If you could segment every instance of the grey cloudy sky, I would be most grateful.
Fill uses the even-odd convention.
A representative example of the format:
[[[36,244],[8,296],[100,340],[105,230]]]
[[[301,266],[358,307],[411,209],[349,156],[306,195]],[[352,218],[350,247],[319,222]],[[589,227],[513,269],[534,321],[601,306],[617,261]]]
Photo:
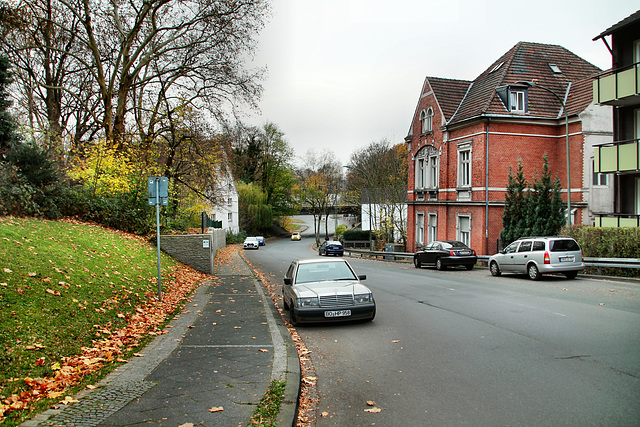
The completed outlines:
[[[320,152],[325,149],[332,150],[342,162],[346,162],[353,151],[384,138],[400,144],[407,134],[424,78],[428,76],[473,80],[495,60],[520,41],[561,45],[602,69],[610,68],[611,58],[602,40],[592,41],[595,36],[639,9],[638,0],[538,0],[529,2],[497,0],[320,0],[272,0],[272,15],[259,38],[259,48],[254,65],[266,65],[268,70],[259,114],[253,114],[248,121],[257,126],[269,121],[278,125],[299,158],[310,149]]]

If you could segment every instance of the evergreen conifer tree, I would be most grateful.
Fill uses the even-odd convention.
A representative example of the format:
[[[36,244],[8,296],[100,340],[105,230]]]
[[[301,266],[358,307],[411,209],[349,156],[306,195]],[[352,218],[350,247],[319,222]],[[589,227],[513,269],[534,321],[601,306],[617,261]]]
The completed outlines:
[[[522,159],[519,159],[517,171],[514,173],[511,167],[508,179],[507,193],[505,199],[505,206],[503,216],[503,229],[501,233],[501,239],[503,247],[522,236],[526,230],[527,198],[525,194],[528,184],[524,177]]]

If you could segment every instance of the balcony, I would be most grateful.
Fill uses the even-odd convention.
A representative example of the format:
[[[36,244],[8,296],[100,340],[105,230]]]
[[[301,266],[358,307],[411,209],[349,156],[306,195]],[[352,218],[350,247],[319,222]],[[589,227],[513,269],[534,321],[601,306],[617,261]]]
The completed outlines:
[[[595,77],[593,83],[593,97],[594,103],[599,104],[619,106],[635,105],[640,104],[640,63],[636,63],[629,66],[613,70],[608,71]]]
[[[630,140],[607,143],[594,146],[594,172],[599,173],[612,173],[636,171],[640,171],[640,144],[638,139]]]
[[[595,213],[595,224],[593,224],[597,227],[612,227],[616,228],[627,227],[640,227],[640,215],[626,214],[614,214],[616,213],[601,214]]]

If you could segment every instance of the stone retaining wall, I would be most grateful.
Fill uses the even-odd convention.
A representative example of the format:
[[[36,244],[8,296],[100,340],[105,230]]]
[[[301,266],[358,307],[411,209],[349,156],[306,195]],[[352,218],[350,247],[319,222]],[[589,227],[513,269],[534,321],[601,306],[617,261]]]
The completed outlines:
[[[217,250],[226,245],[226,231],[223,229],[215,229],[211,228],[206,230],[205,234],[177,235],[161,235],[160,240],[160,249],[183,263],[192,267],[198,271],[208,274],[213,274],[214,260]]]

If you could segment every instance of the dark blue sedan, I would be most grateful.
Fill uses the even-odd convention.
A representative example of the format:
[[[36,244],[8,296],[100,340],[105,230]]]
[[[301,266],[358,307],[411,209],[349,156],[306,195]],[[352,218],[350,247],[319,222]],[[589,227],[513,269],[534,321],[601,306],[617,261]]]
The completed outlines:
[[[319,256],[326,255],[330,255],[343,256],[344,251],[342,243],[339,241],[324,241],[319,248]]]

